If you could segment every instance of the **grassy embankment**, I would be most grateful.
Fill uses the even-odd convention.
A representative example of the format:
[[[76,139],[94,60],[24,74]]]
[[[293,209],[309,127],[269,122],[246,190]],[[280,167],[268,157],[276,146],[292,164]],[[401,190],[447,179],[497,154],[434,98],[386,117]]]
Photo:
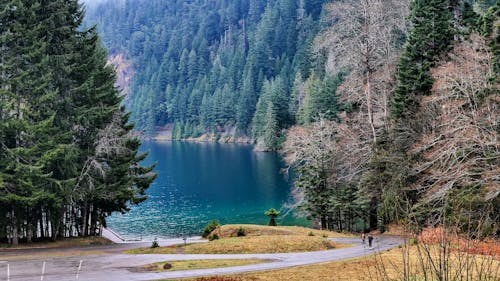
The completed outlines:
[[[207,243],[180,245],[156,248],[143,248],[126,251],[127,254],[173,254],[177,253],[192,254],[241,254],[264,253],[279,253],[300,252],[317,251],[349,246],[336,243],[326,239],[330,237],[348,237],[350,235],[332,232],[316,230],[302,227],[289,227],[285,226],[275,227],[252,225],[226,225],[214,230],[220,238]],[[238,237],[237,234],[241,227],[246,235]]]
[[[498,240],[490,239],[483,241],[452,238],[446,239],[445,244],[440,243],[441,233],[437,230],[424,231],[417,239],[412,241],[411,245],[406,244],[394,249],[381,253],[359,258],[304,266],[300,266],[284,269],[258,272],[245,274],[187,279],[183,280],[210,281],[272,281],[276,280],[299,281],[305,280],[312,281],[339,280],[359,281],[370,280],[438,280],[438,276],[451,280],[500,280],[500,244]]]
[[[79,238],[62,238],[55,241],[37,241],[30,243],[22,243],[16,246],[0,244],[0,248],[11,249],[41,249],[62,248],[66,248],[86,246],[95,245],[109,245],[113,243],[107,239],[102,237],[81,237]]]
[[[416,276],[414,280],[435,280],[433,279],[424,279],[424,271],[420,265],[418,250],[416,246],[411,246],[409,254],[411,262],[404,261],[404,257],[407,257],[402,248],[396,248],[378,255],[341,261],[294,267],[280,270],[265,271],[239,275],[234,275],[217,277],[197,278],[184,280],[209,281],[273,281],[277,280],[298,281],[306,280],[311,281],[324,281],[328,280],[349,281],[382,280],[404,280],[403,268],[403,264],[410,264],[411,275]],[[500,276],[500,261],[487,256],[477,256],[475,260],[475,268],[489,271],[489,277],[479,279],[477,272],[471,274],[476,277],[468,280],[499,280]],[[449,263],[457,265],[459,262],[457,258]],[[450,275],[455,276],[452,268]],[[451,280],[461,280],[459,279],[448,279]],[[428,270],[427,275],[431,275]]]

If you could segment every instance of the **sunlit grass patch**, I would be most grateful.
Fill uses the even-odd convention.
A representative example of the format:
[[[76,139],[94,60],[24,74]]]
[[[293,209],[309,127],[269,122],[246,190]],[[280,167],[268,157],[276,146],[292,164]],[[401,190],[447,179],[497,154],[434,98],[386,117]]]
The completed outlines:
[[[329,231],[319,230],[304,227],[294,226],[268,226],[244,224],[237,224],[235,225],[224,225],[220,227],[217,231],[220,238],[229,237],[233,237],[237,236],[238,231],[240,228],[244,230],[246,236],[278,235],[308,235],[311,233],[315,236],[328,237],[332,238],[345,237],[352,237],[353,235],[345,233],[341,233]]]
[[[162,262],[152,264],[144,266],[140,268],[141,270],[158,272],[188,270],[199,269],[218,268],[239,266],[255,264],[269,262],[269,260],[253,259],[210,259],[206,260],[182,260]]]
[[[263,253],[278,253],[301,252],[315,251],[332,249],[336,247],[335,243],[320,236],[281,235],[279,236],[263,235],[261,236],[231,237],[212,241],[205,243],[199,243],[184,245],[155,248],[144,248],[129,250],[124,253],[129,254],[173,254],[177,253],[192,254],[240,254]]]
[[[317,230],[303,227],[289,226],[283,226],[275,227],[255,225],[225,225],[214,230],[211,235],[216,234],[220,238],[206,243],[199,243],[156,248],[146,248],[130,250],[126,251],[127,254],[173,254],[177,253],[192,254],[242,254],[265,253],[279,253],[304,252],[326,250],[337,248],[342,248],[352,246],[347,244],[338,244],[327,239],[330,237],[352,237],[352,235],[338,233],[334,232]],[[241,236],[242,229],[245,236]]]
[[[259,236],[231,237],[212,241],[208,243],[192,244],[185,247],[185,254],[203,254],[207,253],[216,254],[231,254],[270,253],[278,253],[301,252],[315,251],[332,249],[335,248],[335,243],[320,236],[281,235],[263,235]]]
[[[245,274],[211,277],[205,280],[227,280],[250,281],[272,281],[276,280],[299,281],[305,280],[310,281],[322,281],[326,280],[353,281],[390,280],[409,280],[403,278],[404,265],[414,280],[434,280],[429,272],[425,273],[422,266],[420,265],[421,259],[419,256],[417,245],[408,247],[404,246],[400,248],[396,248],[379,254],[364,257],[345,260],[304,266],[300,266],[284,269],[257,272]],[[470,274],[469,280],[499,280],[500,276],[500,261],[497,256],[485,256],[479,255],[469,262],[476,263],[471,268],[477,272]],[[449,264],[451,275],[457,276],[457,279],[448,279],[451,280],[467,280],[459,277],[461,273],[456,272],[460,268],[458,256],[450,256]],[[198,281],[203,279],[198,278],[188,279]],[[478,270],[487,271],[481,273]],[[424,278],[427,273],[428,279]],[[479,278],[479,274],[483,275]]]

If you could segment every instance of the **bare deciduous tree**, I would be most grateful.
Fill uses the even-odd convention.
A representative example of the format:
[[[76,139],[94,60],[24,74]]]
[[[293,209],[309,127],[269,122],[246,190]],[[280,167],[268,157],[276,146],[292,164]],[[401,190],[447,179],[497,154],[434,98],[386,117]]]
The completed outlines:
[[[406,30],[406,16],[408,12],[408,1],[390,0],[359,0],[355,1],[337,1],[325,6],[329,17],[333,25],[317,37],[315,44],[315,49],[318,53],[323,50],[327,50],[328,58],[326,67],[328,72],[348,71],[348,75],[339,91],[341,101],[359,108],[352,117],[365,125],[368,134],[369,141],[373,143],[377,138],[378,129],[387,125],[389,95],[393,87],[395,66],[399,57],[401,41],[401,36]]]
[[[500,194],[500,144],[498,140],[499,116],[498,106],[500,101],[499,85],[492,85],[489,78],[493,75],[491,62],[492,56],[483,38],[473,33],[469,40],[458,43],[450,54],[450,59],[432,70],[432,75],[435,80],[431,96],[422,98],[423,125],[424,132],[410,152],[415,155],[422,155],[421,160],[415,164],[413,173],[420,178],[412,188],[423,194],[426,201],[435,203],[437,207],[442,206],[445,199],[450,190],[458,187],[477,186],[484,186],[487,191],[486,199],[494,198]]]

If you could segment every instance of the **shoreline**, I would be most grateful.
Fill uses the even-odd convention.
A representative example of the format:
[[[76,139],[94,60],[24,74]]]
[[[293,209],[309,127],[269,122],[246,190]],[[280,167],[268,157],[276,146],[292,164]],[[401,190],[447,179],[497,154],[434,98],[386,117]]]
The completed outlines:
[[[107,228],[103,228],[102,234],[101,236],[111,241],[112,243],[117,244],[125,244],[148,243],[152,243],[156,238],[156,241],[160,243],[163,242],[168,242],[175,241],[179,240],[184,241],[184,238],[177,238],[171,237],[173,238],[163,237],[165,238],[160,237],[152,238],[146,237],[138,239],[126,239],[124,238],[119,234],[111,229]],[[202,236],[187,236],[185,237],[186,241],[195,240],[201,240]]]

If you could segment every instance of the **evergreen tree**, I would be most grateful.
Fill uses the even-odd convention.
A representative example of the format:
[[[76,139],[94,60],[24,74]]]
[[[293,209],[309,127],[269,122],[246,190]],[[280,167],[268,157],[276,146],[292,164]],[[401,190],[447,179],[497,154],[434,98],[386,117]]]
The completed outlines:
[[[1,40],[0,75],[1,102],[0,119],[0,153],[2,157],[0,163],[0,221],[6,225],[0,228],[0,239],[11,238],[14,245],[22,238],[29,242],[34,238],[83,235],[96,235],[101,226],[105,225],[105,217],[115,211],[125,211],[127,203],[138,203],[144,194],[144,190],[154,178],[152,167],[144,168],[137,164],[145,157],[137,155],[138,141],[130,138],[129,132],[132,128],[128,123],[128,116],[120,108],[121,99],[114,85],[115,78],[113,69],[107,65],[107,54],[101,47],[95,29],[79,30],[83,13],[77,1],[30,1],[14,0],[0,3],[0,36]],[[107,130],[112,123],[118,134],[111,139]],[[116,175],[113,181],[103,182],[110,179],[112,174]],[[122,122],[113,123],[116,118]],[[121,144],[114,142],[121,139]]]
[[[396,118],[403,116],[418,106],[418,96],[429,94],[433,82],[429,71],[440,54],[448,49],[454,35],[454,31],[452,23],[453,16],[446,0],[416,0],[411,2],[410,13],[411,31],[410,29],[405,49],[399,62],[397,75],[398,85],[391,101],[391,107],[392,115]]]
[[[265,121],[265,125],[263,129],[263,138],[265,147],[270,150],[278,150],[278,133],[279,135],[278,128],[279,130],[277,116],[273,103],[269,103],[266,112]]]

